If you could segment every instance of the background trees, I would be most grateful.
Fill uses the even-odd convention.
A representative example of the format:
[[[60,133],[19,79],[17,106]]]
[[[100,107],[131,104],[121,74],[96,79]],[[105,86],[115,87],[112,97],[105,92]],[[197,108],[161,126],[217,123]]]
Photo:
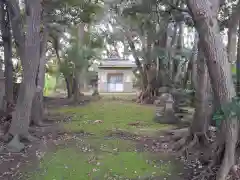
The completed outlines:
[[[168,92],[172,92],[177,89],[187,89],[195,92],[195,105],[196,111],[187,137],[183,137],[184,141],[180,141],[182,149],[191,144],[203,146],[210,150],[214,149],[217,153],[211,154],[212,165],[220,166],[217,178],[221,180],[225,179],[229,171],[235,164],[235,153],[238,143],[238,123],[236,117],[229,117],[229,112],[224,109],[224,105],[233,103],[233,99],[239,92],[240,75],[238,67],[240,59],[239,36],[239,1],[195,0],[188,1],[174,0],[130,1],[125,0],[117,1],[94,1],[60,0],[52,1],[28,0],[21,2],[14,0],[2,1],[0,5],[1,20],[1,33],[4,56],[4,73],[6,90],[4,103],[0,101],[2,111],[6,113],[8,105],[14,102],[15,93],[16,74],[20,74],[21,82],[15,109],[12,115],[12,121],[5,138],[8,143],[8,149],[12,151],[20,151],[23,147],[19,140],[26,139],[31,141],[36,139],[28,133],[30,121],[36,126],[46,126],[42,121],[44,109],[43,101],[45,74],[54,74],[58,77],[62,76],[65,81],[68,97],[79,103],[80,96],[80,84],[84,81],[83,74],[88,72],[89,67],[97,61],[102,59],[103,55],[109,55],[113,49],[117,50],[119,56],[132,58],[138,67],[134,71],[140,83],[141,92],[138,98],[137,103],[153,103],[159,94],[159,88],[164,86],[168,88]],[[226,120],[221,122],[215,143],[210,142],[208,135],[212,114],[217,109],[222,111]],[[234,85],[235,79],[237,83],[236,89]],[[232,71],[235,65],[236,73]],[[237,75],[234,80],[233,73]]]

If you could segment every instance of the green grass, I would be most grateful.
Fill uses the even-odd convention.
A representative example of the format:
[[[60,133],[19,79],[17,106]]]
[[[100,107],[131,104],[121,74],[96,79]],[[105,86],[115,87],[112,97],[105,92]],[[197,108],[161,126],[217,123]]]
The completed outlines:
[[[136,151],[136,142],[130,140],[114,139],[106,139],[105,137],[113,130],[120,129],[128,132],[142,134],[155,134],[152,132],[157,132],[162,129],[171,127],[166,125],[155,124],[152,120],[154,113],[154,108],[151,106],[143,106],[132,103],[126,103],[114,101],[103,101],[91,103],[83,107],[65,107],[53,111],[64,115],[69,114],[74,114],[72,121],[64,124],[64,126],[68,132],[76,132],[83,131],[92,133],[95,135],[88,137],[80,137],[82,140],[75,140],[70,142],[66,142],[64,146],[59,146],[55,152],[47,153],[40,163],[38,170],[28,173],[29,180],[114,180],[123,180],[140,178],[153,176],[164,177],[175,172],[176,167],[175,163],[168,163],[169,159],[163,160],[160,164],[154,161],[158,158],[161,158],[161,154],[153,157],[151,153],[145,152],[140,153]],[[128,124],[137,121],[141,122],[141,126],[137,127],[129,126]],[[96,124],[92,123],[96,120],[102,120],[103,123]]]
[[[78,132],[82,131],[94,133],[94,134],[99,136],[104,135],[109,131],[116,130],[120,129],[125,131],[138,133],[140,131],[153,133],[161,129],[168,128],[171,126],[162,124],[157,124],[153,122],[154,113],[155,109],[151,106],[144,106],[133,103],[126,103],[115,101],[97,101],[99,102],[92,103],[86,106],[82,107],[65,107],[56,111],[65,114],[74,114],[72,122],[68,123],[64,125],[67,130],[71,132]],[[139,127],[129,125],[129,123],[133,123],[139,121],[140,123]],[[100,120],[104,123],[94,123],[95,120]]]
[[[71,180],[88,180],[97,179],[101,180],[108,179],[129,179],[141,177],[145,176],[149,177],[152,175],[165,176],[167,172],[171,171],[171,167],[169,163],[164,163],[160,166],[150,161],[147,162],[146,159],[145,154],[139,154],[135,152],[122,152],[116,155],[109,153],[94,154],[92,153],[82,153],[75,149],[71,148],[65,148],[67,149],[58,150],[57,153],[49,154],[40,164],[40,171],[34,174],[31,178],[31,180]]]

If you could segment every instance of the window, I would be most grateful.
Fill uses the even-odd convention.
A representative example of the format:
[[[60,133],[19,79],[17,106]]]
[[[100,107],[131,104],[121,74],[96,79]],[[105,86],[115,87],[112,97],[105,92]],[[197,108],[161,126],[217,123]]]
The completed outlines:
[[[111,92],[122,92],[123,90],[123,74],[108,74],[108,91]]]

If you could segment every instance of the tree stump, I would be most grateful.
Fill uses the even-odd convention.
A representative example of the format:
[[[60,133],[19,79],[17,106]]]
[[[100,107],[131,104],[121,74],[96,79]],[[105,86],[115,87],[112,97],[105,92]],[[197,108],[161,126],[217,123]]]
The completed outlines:
[[[174,101],[172,95],[167,93],[165,93],[161,95],[155,102],[156,107],[156,111],[154,119],[155,122],[165,124],[176,124],[180,122],[179,118],[175,116],[174,107]]]

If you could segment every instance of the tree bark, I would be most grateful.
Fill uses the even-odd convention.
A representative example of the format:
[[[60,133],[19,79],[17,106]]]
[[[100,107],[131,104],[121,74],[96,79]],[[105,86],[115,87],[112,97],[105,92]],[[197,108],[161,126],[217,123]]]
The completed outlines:
[[[13,103],[13,73],[12,54],[12,39],[10,23],[9,15],[7,9],[7,5],[2,2],[1,3],[1,10],[0,10],[2,14],[1,15],[1,28],[2,36],[4,47],[4,54],[5,72],[5,94],[6,102],[11,103]]]
[[[227,48],[228,52],[228,56],[229,62],[235,62],[236,58],[236,54],[237,38],[237,26],[238,28],[237,24],[239,23],[235,22],[235,25],[230,27],[229,26],[228,35],[228,44]]]
[[[133,54],[133,56],[135,60],[136,65],[140,73],[141,80],[142,82],[142,89],[145,89],[147,86],[147,78],[145,73],[144,72],[143,67],[138,56],[136,52],[135,44],[134,43],[131,39],[130,36],[131,38],[130,34],[129,36],[127,32],[126,35],[128,42],[130,48]]]
[[[228,21],[228,47],[227,45],[228,56],[229,62],[235,62],[236,58],[236,54],[237,40],[237,30],[239,22],[239,17],[240,13],[239,8],[240,10],[240,0],[237,5],[233,11],[234,11],[230,17]]]
[[[205,56],[214,95],[216,98],[216,102],[222,107],[227,104],[232,102],[232,98],[236,96],[236,94],[233,83],[232,76],[226,50],[225,49],[220,32],[217,19],[217,13],[213,10],[219,8],[219,2],[214,0],[211,3],[207,0],[188,0],[187,4],[195,23],[195,26],[199,34],[200,39],[202,48]],[[217,174],[217,180],[225,180],[231,168],[235,163],[235,150],[238,137],[238,123],[237,118],[228,119],[221,122],[221,128],[220,132],[217,137],[219,141],[218,142],[218,146],[223,150],[224,148],[224,156],[221,161],[221,165],[219,170]],[[215,153],[215,157],[219,157],[219,153]]]
[[[199,140],[203,140],[203,144],[204,143],[206,139],[204,139],[207,133],[212,113],[212,105],[210,101],[211,90],[211,86],[208,72],[203,53],[201,51],[198,53],[197,64],[197,79],[196,77],[197,82],[195,96],[195,111],[192,123],[190,129],[190,135],[197,135],[199,139]]]
[[[236,69],[236,77],[237,75],[236,89],[237,95],[240,96],[240,22],[239,24],[238,37],[237,50],[237,54]]]
[[[5,104],[4,100],[5,102],[4,98],[5,94],[5,87],[4,89],[5,84],[4,71],[3,73],[2,69],[0,69],[0,88],[1,86],[0,93],[0,110],[5,111],[4,102]]]
[[[46,59],[46,54],[47,46],[48,34],[46,26],[43,30],[42,35],[42,37],[40,49],[40,62],[38,68],[38,72],[36,78],[36,86],[37,88],[34,97],[33,102],[34,106],[32,106],[31,119],[33,124],[38,126],[42,126],[43,124],[42,122],[44,114],[43,95],[44,86],[45,80],[45,75],[46,67],[45,69]]]
[[[174,53],[175,52],[170,51],[169,53],[168,51],[169,63],[169,73],[170,79],[173,83],[173,78],[175,75],[175,66],[174,62],[175,63],[173,59]],[[177,37],[177,31],[178,25],[179,24],[175,23],[174,28],[174,30],[170,45],[169,49],[170,49],[175,45]]]
[[[40,59],[40,35],[41,13],[41,4],[39,0],[25,0],[26,6],[26,23],[27,27],[25,37],[23,33],[23,29],[18,27],[23,27],[23,25],[14,24],[17,22],[22,22],[17,18],[21,18],[20,14],[20,10],[19,6],[17,2],[12,0],[11,2],[13,2],[10,10],[12,11],[11,18],[12,26],[17,28],[13,28],[13,32],[15,40],[18,41],[19,52],[23,68],[23,80],[20,89],[20,95],[17,100],[16,110],[13,114],[13,117],[9,131],[9,134],[16,136],[18,135],[24,137],[29,137],[28,129],[29,125],[33,99],[36,88],[35,82]],[[18,14],[13,13],[18,11]]]
[[[65,77],[65,81],[67,90],[67,95],[68,99],[72,98],[73,92],[72,87],[73,89],[73,87],[72,83],[73,85],[72,80],[70,77]]]
[[[198,61],[196,61],[198,57],[198,43],[199,39],[198,34],[199,33],[195,32],[195,36],[194,45],[191,58],[193,62],[192,65],[191,81],[191,83],[193,87],[194,90],[198,89],[197,88],[197,64],[196,62]]]
[[[198,58],[198,43],[199,41],[198,34],[199,33],[195,32],[194,44],[192,49],[192,53],[190,59],[188,63],[187,73],[186,73],[184,81],[185,89],[189,87],[188,86],[187,84],[189,80],[191,83],[192,88],[195,90],[196,90],[197,84],[197,79],[196,81],[197,73],[197,62],[196,62]]]
[[[76,102],[77,103],[80,99],[80,74],[79,69],[75,69],[74,78],[74,102]]]

